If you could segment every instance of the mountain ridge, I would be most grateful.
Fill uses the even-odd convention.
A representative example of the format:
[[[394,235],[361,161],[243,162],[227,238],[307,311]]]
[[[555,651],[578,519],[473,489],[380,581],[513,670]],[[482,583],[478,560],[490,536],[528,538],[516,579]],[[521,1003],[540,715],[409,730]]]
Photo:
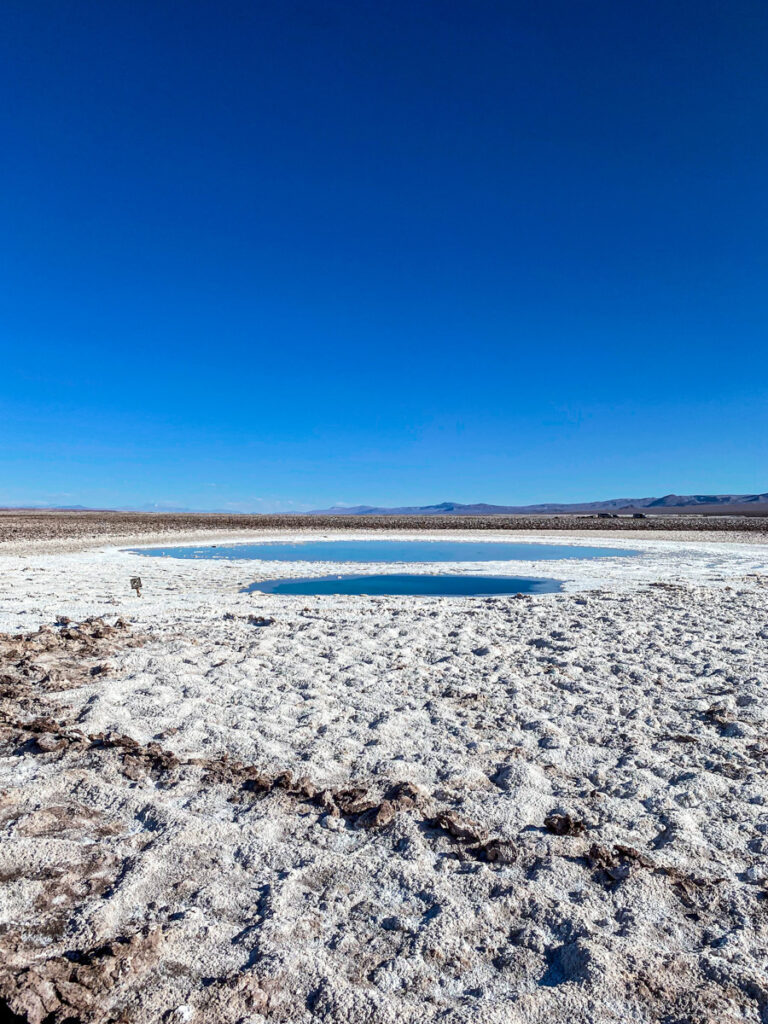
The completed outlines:
[[[412,516],[436,516],[552,515],[643,512],[648,513],[703,511],[708,512],[768,514],[768,492],[749,494],[701,494],[687,495],[669,494],[659,497],[623,498],[571,503],[552,502],[527,505],[498,505],[486,503],[464,503],[448,501],[422,506],[385,507],[368,505],[340,506],[303,512],[282,512],[284,516]],[[0,505],[1,512],[94,512],[166,515],[230,515],[269,516],[275,513],[233,511],[230,507],[203,510],[174,505],[170,503],[152,503],[131,507],[100,507],[77,505],[60,505],[37,502],[26,505]]]
[[[490,515],[586,513],[590,512],[649,511],[671,509],[707,508],[750,505],[765,505],[768,513],[768,492],[752,494],[708,494],[686,495],[668,494],[661,497],[629,498],[620,498],[578,503],[544,503],[529,505],[496,505],[484,503],[469,504],[446,501],[432,505],[418,506],[384,507],[366,505],[350,506],[338,506],[310,511],[307,515]]]

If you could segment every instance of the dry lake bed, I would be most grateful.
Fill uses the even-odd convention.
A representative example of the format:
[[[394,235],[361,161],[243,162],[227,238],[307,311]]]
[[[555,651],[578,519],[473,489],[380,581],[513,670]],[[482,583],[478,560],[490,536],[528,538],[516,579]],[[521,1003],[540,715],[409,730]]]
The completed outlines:
[[[381,564],[154,557],[130,552],[128,540],[12,540],[0,546],[0,1006],[3,1020],[53,1024],[68,1022],[286,1022],[541,1024],[644,1021],[707,1024],[768,1021],[768,535],[757,533],[625,533],[494,534],[494,540],[619,548],[606,558],[514,562],[513,575],[560,581],[561,592],[461,597],[279,594],[245,590],[259,580],[383,572]],[[397,572],[498,575],[499,562],[398,563]],[[178,534],[174,545],[307,538],[281,534]],[[441,530],[433,539],[478,543],[489,535]]]

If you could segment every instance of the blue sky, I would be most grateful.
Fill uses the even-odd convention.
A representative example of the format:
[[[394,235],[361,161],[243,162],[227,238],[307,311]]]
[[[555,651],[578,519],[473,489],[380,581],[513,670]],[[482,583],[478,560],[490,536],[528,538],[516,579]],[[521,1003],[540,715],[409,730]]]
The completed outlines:
[[[768,8],[762,0],[624,3],[358,2],[7,0],[0,15],[0,123],[5,154],[0,173],[0,504],[39,502],[123,507],[153,503],[260,511],[322,507],[333,503],[418,504],[445,500],[516,503],[656,494],[768,490],[768,189]]]

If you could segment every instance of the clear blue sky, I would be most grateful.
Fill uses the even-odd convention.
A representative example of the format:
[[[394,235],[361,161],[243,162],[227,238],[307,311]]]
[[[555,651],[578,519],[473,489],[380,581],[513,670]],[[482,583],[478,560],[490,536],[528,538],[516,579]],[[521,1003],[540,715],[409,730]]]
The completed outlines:
[[[0,166],[0,504],[32,502],[120,506],[164,502],[198,508],[299,509],[336,503],[417,504],[447,499],[504,503],[768,488],[768,7],[763,0],[604,2],[244,0],[4,0],[0,14],[0,116],[4,154]]]

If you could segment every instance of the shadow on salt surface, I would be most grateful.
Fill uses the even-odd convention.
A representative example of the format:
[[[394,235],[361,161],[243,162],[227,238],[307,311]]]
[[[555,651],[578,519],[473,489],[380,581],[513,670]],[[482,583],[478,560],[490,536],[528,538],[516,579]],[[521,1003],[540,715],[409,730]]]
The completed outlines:
[[[515,594],[554,593],[562,590],[561,581],[548,579],[498,576],[403,574],[330,576],[299,579],[283,579],[259,581],[243,589],[246,593],[257,592],[271,594],[305,596],[336,595],[387,596],[477,596]]]

